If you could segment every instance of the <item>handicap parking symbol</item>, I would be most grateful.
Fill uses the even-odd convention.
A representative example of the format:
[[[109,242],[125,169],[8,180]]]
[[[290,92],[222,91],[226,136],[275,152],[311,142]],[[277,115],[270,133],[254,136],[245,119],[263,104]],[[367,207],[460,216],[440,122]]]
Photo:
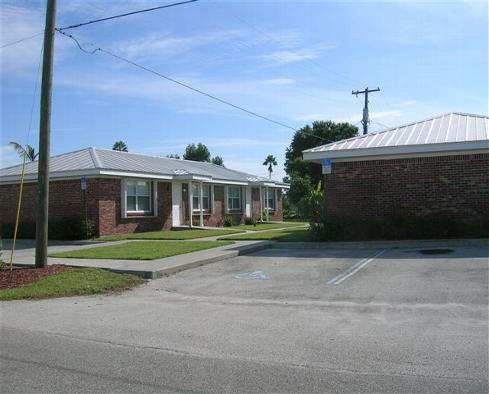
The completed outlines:
[[[241,273],[234,275],[235,280],[236,279],[255,280],[265,280],[269,279],[269,276],[264,272],[260,270],[260,271],[247,272]]]

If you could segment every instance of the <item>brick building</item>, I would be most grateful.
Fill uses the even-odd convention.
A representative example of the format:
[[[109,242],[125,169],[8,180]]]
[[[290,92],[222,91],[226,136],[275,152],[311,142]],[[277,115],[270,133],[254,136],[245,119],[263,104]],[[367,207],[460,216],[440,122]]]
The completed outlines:
[[[304,151],[304,159],[323,163],[325,202],[328,214],[340,218],[376,219],[396,215],[419,217],[429,217],[433,215],[444,218],[460,220],[467,222],[489,220],[489,118],[485,116],[457,113],[451,113],[445,115],[328,144]]]
[[[93,222],[99,235],[105,235],[158,230],[181,226],[221,226],[225,215],[230,215],[242,223],[247,217],[259,220],[282,221],[282,190],[289,187],[283,183],[233,170],[212,164],[144,155],[94,148],[88,148],[50,158],[50,187],[49,214],[50,220],[82,220],[86,217]],[[9,225],[14,223],[20,184],[21,165],[0,170],[0,224]],[[37,192],[37,161],[26,164],[26,171],[21,214],[21,222],[35,224]]]

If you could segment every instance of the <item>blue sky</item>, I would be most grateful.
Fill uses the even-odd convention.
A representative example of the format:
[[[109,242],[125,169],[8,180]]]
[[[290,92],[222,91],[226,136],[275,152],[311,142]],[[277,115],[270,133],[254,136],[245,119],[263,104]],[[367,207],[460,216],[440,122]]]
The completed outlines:
[[[249,1],[243,2],[202,0],[191,4],[83,27],[70,31],[88,48],[93,43],[209,93],[298,129],[314,120],[348,121],[358,125],[364,101],[351,95],[352,90],[379,86],[383,92],[371,95],[371,131],[452,111],[488,114],[488,10],[486,2],[411,2]],[[210,148],[212,155],[221,155],[228,167],[262,175],[267,174],[262,160],[272,152],[280,162],[274,176],[282,178],[285,149],[289,144],[294,131],[250,116],[99,53],[92,55],[83,54],[70,39],[57,35],[54,76],[52,135],[52,155],[91,146],[110,148],[115,140],[125,140],[130,151],[155,155],[181,154],[188,143],[203,142]],[[28,137],[29,121],[42,39],[38,37],[0,50],[1,85],[0,167],[16,164],[18,159],[7,143],[12,140],[38,146],[38,92],[31,130]],[[1,45],[43,31],[44,1],[1,1]],[[62,26],[165,3],[160,1],[136,1],[67,0],[58,2],[57,25]]]

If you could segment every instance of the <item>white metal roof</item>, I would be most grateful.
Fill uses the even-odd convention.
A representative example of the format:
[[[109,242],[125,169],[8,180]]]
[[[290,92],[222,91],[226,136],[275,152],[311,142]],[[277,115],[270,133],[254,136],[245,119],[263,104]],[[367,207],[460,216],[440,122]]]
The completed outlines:
[[[303,151],[304,160],[317,160],[325,158],[349,158],[371,156],[409,154],[425,154],[441,152],[478,150],[483,149],[489,149],[489,116],[453,112],[421,121],[383,130],[320,146]]]
[[[250,185],[272,184],[278,187],[288,187],[284,183],[227,168],[210,163],[176,159],[96,148],[87,148],[55,156],[50,158],[50,178],[60,178],[103,175],[108,176],[120,176],[175,180],[185,180],[192,179],[218,183]],[[22,165],[0,169],[0,182],[10,182],[19,180],[21,173]],[[38,161],[27,163],[25,170],[25,180],[37,180]]]

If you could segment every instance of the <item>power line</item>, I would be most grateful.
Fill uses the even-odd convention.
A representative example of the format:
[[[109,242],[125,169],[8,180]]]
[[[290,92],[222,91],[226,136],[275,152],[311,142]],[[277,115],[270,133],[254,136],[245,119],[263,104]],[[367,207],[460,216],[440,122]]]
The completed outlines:
[[[205,96],[226,105],[256,117],[291,130],[298,132],[299,130],[291,126],[252,111],[211,94],[170,77],[152,69],[104,49],[100,47],[96,47],[91,51],[84,48],[77,39],[77,38],[70,34],[64,32],[59,29],[55,29],[61,34],[72,39],[76,44],[80,50],[87,54],[93,55],[97,52],[101,52],[126,63],[145,71],[164,79],[179,85],[197,93]],[[334,142],[310,133],[305,133],[322,141],[327,143]],[[96,46],[95,45],[90,43],[90,45]]]
[[[43,48],[41,48],[40,53],[36,76],[36,80],[35,82],[32,100],[31,108],[28,127],[26,140],[26,144],[30,143],[29,142],[30,135],[32,124],[34,110],[36,99],[36,95],[38,87],[40,76],[41,65],[43,52]]]
[[[198,1],[199,0],[188,0],[175,3],[140,10],[112,16],[93,20],[77,24],[64,27],[58,29],[60,32],[64,30],[72,29],[87,25],[105,21],[114,19],[128,16],[157,10],[186,4]]]
[[[35,34],[9,43],[0,46],[0,50],[1,49],[26,41],[36,37],[42,34],[43,34],[43,32],[39,32]]]

